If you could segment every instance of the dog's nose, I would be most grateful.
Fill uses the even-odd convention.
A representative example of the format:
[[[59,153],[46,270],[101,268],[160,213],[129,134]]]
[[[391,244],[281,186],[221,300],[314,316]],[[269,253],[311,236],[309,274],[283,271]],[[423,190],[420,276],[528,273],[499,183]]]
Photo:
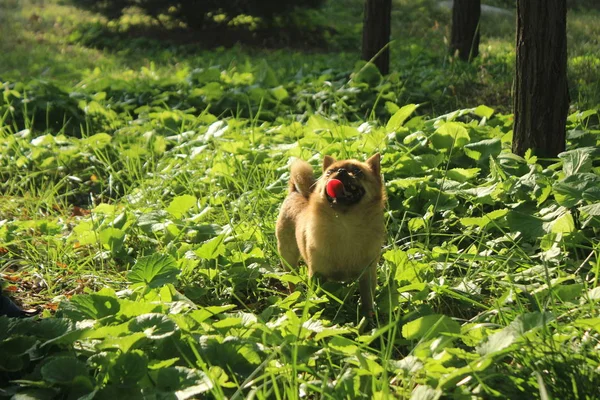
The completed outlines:
[[[339,168],[337,172],[340,177],[348,176],[348,172],[343,168]]]

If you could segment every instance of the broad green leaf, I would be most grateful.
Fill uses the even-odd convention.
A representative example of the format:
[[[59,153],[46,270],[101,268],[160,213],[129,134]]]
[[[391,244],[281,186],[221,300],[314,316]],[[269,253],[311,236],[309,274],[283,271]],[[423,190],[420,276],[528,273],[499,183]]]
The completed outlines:
[[[87,360],[87,365],[92,369],[99,369],[105,371],[107,371],[110,366],[114,364],[115,360],[119,357],[119,353],[115,352],[100,351],[90,356]]]
[[[15,372],[20,371],[24,369],[28,366],[29,362],[29,358],[28,354],[18,355],[11,355],[7,354],[0,358],[0,372]]]
[[[177,282],[177,276],[180,271],[177,267],[177,263],[171,256],[167,255],[154,254],[152,255],[143,257],[137,260],[137,261],[127,276],[130,281],[134,284],[142,284],[152,288],[159,287],[169,283],[173,284]]]
[[[236,305],[229,305],[204,307],[197,310],[195,310],[188,314],[192,318],[199,323],[222,313],[236,308]]]
[[[88,339],[103,339],[109,337],[118,337],[123,336],[130,333],[128,325],[128,322],[126,322],[116,325],[111,325],[96,327],[85,332],[81,337]]]
[[[491,118],[494,113],[494,109],[491,108],[484,105],[479,105],[479,106],[475,108],[474,112],[477,116],[484,117],[488,119]]]
[[[36,323],[32,330],[32,332],[39,338],[46,340],[50,340],[63,335],[75,329],[75,323],[69,319],[65,318],[45,318],[35,322]]]
[[[583,293],[584,285],[580,283],[573,284],[560,284],[554,287],[552,290],[555,296],[564,302],[572,302],[577,299],[580,298]]]
[[[404,106],[394,113],[394,114],[389,120],[386,126],[386,132],[392,132],[403,126],[404,123],[411,114],[418,108],[418,104],[409,104]]]
[[[552,189],[555,198],[559,205],[569,208],[576,206],[584,200],[593,201],[600,201],[600,176],[592,173],[577,173],[572,175],[571,175],[553,185]]]
[[[267,61],[263,59],[259,64],[255,74],[256,82],[261,84],[266,87],[275,87],[279,84],[277,76]]]
[[[75,320],[92,319],[101,319],[105,317],[116,315],[120,309],[119,301],[114,297],[103,295],[95,294],[83,295],[75,295],[68,301],[63,301],[60,303],[59,312],[64,315]]]
[[[118,317],[126,318],[128,320],[143,314],[160,312],[164,310],[165,304],[158,304],[154,302],[147,302],[139,300],[133,300],[123,299],[119,300],[120,306],[120,311]]]
[[[243,318],[230,316],[231,317],[226,317],[212,324],[214,327],[219,329],[222,328],[230,328],[236,326],[242,326],[242,319]]]
[[[473,347],[480,343],[485,338],[488,336],[488,332],[491,328],[487,324],[477,323],[472,323],[461,326],[461,340],[467,345]]]
[[[506,216],[506,220],[511,232],[520,232],[527,240],[534,240],[542,236],[547,233],[544,229],[544,221],[540,218],[533,215],[511,210],[509,210]]]
[[[465,154],[469,157],[481,163],[487,163],[490,156],[495,157],[499,155],[502,149],[502,145],[500,139],[495,138],[493,139],[488,139],[473,143],[468,144],[463,147]]]
[[[430,140],[434,148],[441,150],[449,150],[453,148],[461,148],[470,142],[470,137],[465,127],[461,123],[453,122],[448,122],[440,126],[431,137]]]
[[[408,257],[406,253],[407,252],[397,249],[392,249],[394,250],[389,250],[384,253],[383,256],[384,259],[399,267],[403,267],[408,261]]]
[[[168,206],[167,211],[176,218],[180,218],[193,207],[197,204],[197,197],[190,195],[182,195],[174,198]]]
[[[557,156],[563,161],[563,171],[566,177],[579,173],[587,173],[591,171],[593,163],[593,155],[599,153],[598,148],[587,147],[583,148],[579,148],[561,153]]]
[[[88,378],[88,372],[86,364],[74,357],[68,356],[60,356],[51,359],[42,366],[41,370],[41,374],[44,379],[49,382],[59,384],[72,385],[76,378],[81,377]]]
[[[125,384],[133,384],[142,379],[146,375],[148,368],[148,360],[146,355],[140,350],[133,350],[128,352],[120,354],[111,368],[109,374],[110,377],[113,382],[119,382]]]
[[[592,289],[590,289],[587,293],[587,297],[591,300],[600,300],[600,287],[596,287]]]
[[[427,288],[428,284],[424,282],[420,282],[418,283],[414,283],[404,286],[397,288],[397,292],[400,293],[404,293],[413,291],[417,291],[419,292],[424,290]]]
[[[199,258],[210,260],[218,258],[221,255],[225,254],[226,249],[224,243],[225,236],[226,235],[222,234],[204,243],[195,253]]]
[[[408,222],[408,227],[411,232],[416,232],[425,227],[426,223],[426,221],[422,218],[411,218]]]
[[[446,171],[446,177],[451,180],[459,182],[466,182],[476,178],[481,170],[480,168],[472,168],[468,169],[460,168],[454,168]]]
[[[277,273],[269,273],[264,275],[265,278],[271,278],[276,279],[280,281],[285,284],[291,283],[295,285],[298,284],[304,280],[302,277],[296,274],[287,273],[283,274]]]
[[[20,336],[14,336],[0,342],[0,353],[4,356],[20,356],[26,353],[30,350],[36,345],[37,341],[35,337],[27,336]]]
[[[94,207],[93,211],[95,214],[114,215],[116,211],[116,209],[115,205],[105,203],[101,203]]]
[[[335,336],[329,341],[328,346],[335,350],[336,350],[347,355],[354,355],[358,349],[358,345],[353,341],[347,338],[340,336]]]
[[[478,347],[478,352],[483,355],[488,355],[502,351],[513,344],[524,335],[530,331],[541,327],[554,320],[554,316],[550,313],[534,312],[520,315],[505,328],[493,334],[487,338],[487,340]]]
[[[592,216],[600,216],[600,202],[596,203],[579,207],[579,211],[582,213]]]
[[[210,390],[213,386],[211,380],[202,372],[196,369],[190,369],[183,367],[178,366],[174,367],[170,367],[157,370],[150,373],[156,385],[157,390],[161,393],[171,393],[178,399],[198,398],[197,396]],[[163,396],[161,398],[170,398],[173,396]]]
[[[461,380],[468,379],[475,374],[483,372],[492,366],[495,360],[491,357],[482,357],[470,362],[469,364],[461,368],[455,368],[449,369],[449,373],[445,374],[439,382],[437,387],[444,392],[450,391],[458,385]],[[431,368],[431,365],[426,365],[426,368]]]
[[[574,220],[572,215],[570,212],[566,212],[555,220],[551,222],[550,227],[550,232],[555,233],[570,233],[576,231]]]
[[[276,304],[279,307],[285,310],[289,310],[294,306],[296,305],[298,301],[301,297],[301,293],[299,291],[295,291],[287,296],[278,300]]]
[[[141,332],[137,332],[129,335],[117,337],[109,337],[104,340],[95,347],[99,350],[106,350],[110,349],[112,350],[117,349],[124,353],[128,352],[131,348],[143,339],[147,337],[145,333]]]
[[[336,129],[337,125],[335,122],[321,115],[317,114],[312,114],[307,121],[306,126],[310,131],[314,132],[327,131],[327,130],[332,131]]]
[[[277,86],[277,87],[270,89],[271,94],[274,96],[277,101],[282,101],[288,98],[289,94],[287,90],[282,86]]]
[[[216,101],[220,99],[224,95],[224,91],[221,83],[217,82],[210,82],[199,88],[195,89],[191,92],[191,96],[199,96],[204,97],[208,101]]]
[[[104,229],[100,232],[98,236],[101,242],[106,248],[110,250],[112,254],[117,254],[122,250],[124,242],[125,236],[125,232],[120,229],[109,227]]]
[[[180,360],[179,356],[171,359],[163,360],[151,360],[148,364],[148,369],[155,370],[172,366]]]
[[[207,68],[197,68],[190,72],[188,79],[198,84],[201,84],[211,82],[217,82],[221,80],[221,72],[220,68],[216,67],[211,67]]]
[[[459,220],[462,225],[467,226],[478,226],[482,228],[486,227],[486,226],[492,222],[500,219],[505,216],[509,213],[509,209],[500,209],[491,212],[481,217],[464,217]]]
[[[344,328],[328,327],[330,328],[325,328],[317,333],[314,338],[315,341],[318,341],[327,337],[334,336],[338,337],[351,332],[349,329]]]
[[[93,223],[88,221],[83,221],[76,225],[73,229],[76,239],[80,246],[83,246],[93,244],[97,242],[97,235],[94,229]]]
[[[460,324],[451,318],[444,315],[436,314],[431,314],[417,319],[407,323],[402,327],[402,334],[406,339],[413,340],[428,339],[436,337],[444,333],[460,333]]]
[[[428,170],[432,170],[437,168],[443,163],[445,158],[443,154],[440,153],[436,154],[425,154],[418,156],[414,156],[415,160],[423,164]]]
[[[82,139],[82,142],[86,145],[94,149],[99,150],[104,148],[110,144],[112,140],[112,136],[106,133],[98,133],[93,135],[86,138]]]
[[[394,103],[390,101],[386,101],[385,103],[385,107],[387,111],[390,115],[394,115],[400,108],[399,106]]]
[[[413,390],[410,397],[410,400],[438,400],[443,394],[442,390],[432,388],[432,387],[425,385],[417,385]]]
[[[573,324],[574,326],[587,328],[591,328],[600,333],[600,317],[594,317],[596,318],[591,318],[577,319]]]
[[[163,339],[172,335],[176,332],[178,328],[174,321],[173,321],[163,314],[152,313],[150,314],[145,314],[137,317],[129,323],[129,328],[131,332],[141,332],[145,334],[147,338],[155,340]]]

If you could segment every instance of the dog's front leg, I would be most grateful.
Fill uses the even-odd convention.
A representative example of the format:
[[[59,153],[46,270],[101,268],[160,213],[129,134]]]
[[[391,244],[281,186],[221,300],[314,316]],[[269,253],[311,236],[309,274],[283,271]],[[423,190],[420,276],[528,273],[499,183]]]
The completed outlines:
[[[376,269],[376,263],[375,263],[367,269],[361,276],[359,279],[359,290],[361,298],[361,309],[364,316],[368,319],[372,319],[374,316],[373,308],[374,304],[374,299],[376,287],[377,272]]]

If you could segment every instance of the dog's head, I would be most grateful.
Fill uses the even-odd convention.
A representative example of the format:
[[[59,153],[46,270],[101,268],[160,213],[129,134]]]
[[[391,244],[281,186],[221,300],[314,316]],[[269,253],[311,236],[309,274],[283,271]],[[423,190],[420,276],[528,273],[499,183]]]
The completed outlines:
[[[323,174],[318,184],[317,192],[333,206],[348,207],[382,200],[384,196],[383,191],[383,184],[380,171],[380,154],[377,153],[364,162],[351,159],[337,161],[333,158],[329,156],[325,156],[323,162]],[[331,180],[339,180],[341,184],[336,185],[335,195],[328,187]]]

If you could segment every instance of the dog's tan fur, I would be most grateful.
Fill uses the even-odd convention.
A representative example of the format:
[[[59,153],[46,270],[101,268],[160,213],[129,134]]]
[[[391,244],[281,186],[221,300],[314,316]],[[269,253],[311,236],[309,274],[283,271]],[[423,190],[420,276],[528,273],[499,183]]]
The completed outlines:
[[[277,222],[276,231],[279,253],[288,267],[296,267],[301,256],[307,265],[309,278],[316,274],[330,280],[347,281],[358,279],[363,311],[368,317],[372,314],[373,300],[376,284],[376,269],[385,235],[384,220],[385,192],[380,172],[380,155],[376,154],[363,163],[356,160],[335,161],[332,157],[325,156],[323,162],[323,174],[320,179],[315,180],[312,168],[306,161],[298,160],[292,163],[289,185],[289,193],[283,204]],[[329,202],[326,192],[326,186],[329,179],[335,178],[340,168],[358,173],[349,172],[349,176],[365,190],[362,198],[355,204],[348,205]]]

